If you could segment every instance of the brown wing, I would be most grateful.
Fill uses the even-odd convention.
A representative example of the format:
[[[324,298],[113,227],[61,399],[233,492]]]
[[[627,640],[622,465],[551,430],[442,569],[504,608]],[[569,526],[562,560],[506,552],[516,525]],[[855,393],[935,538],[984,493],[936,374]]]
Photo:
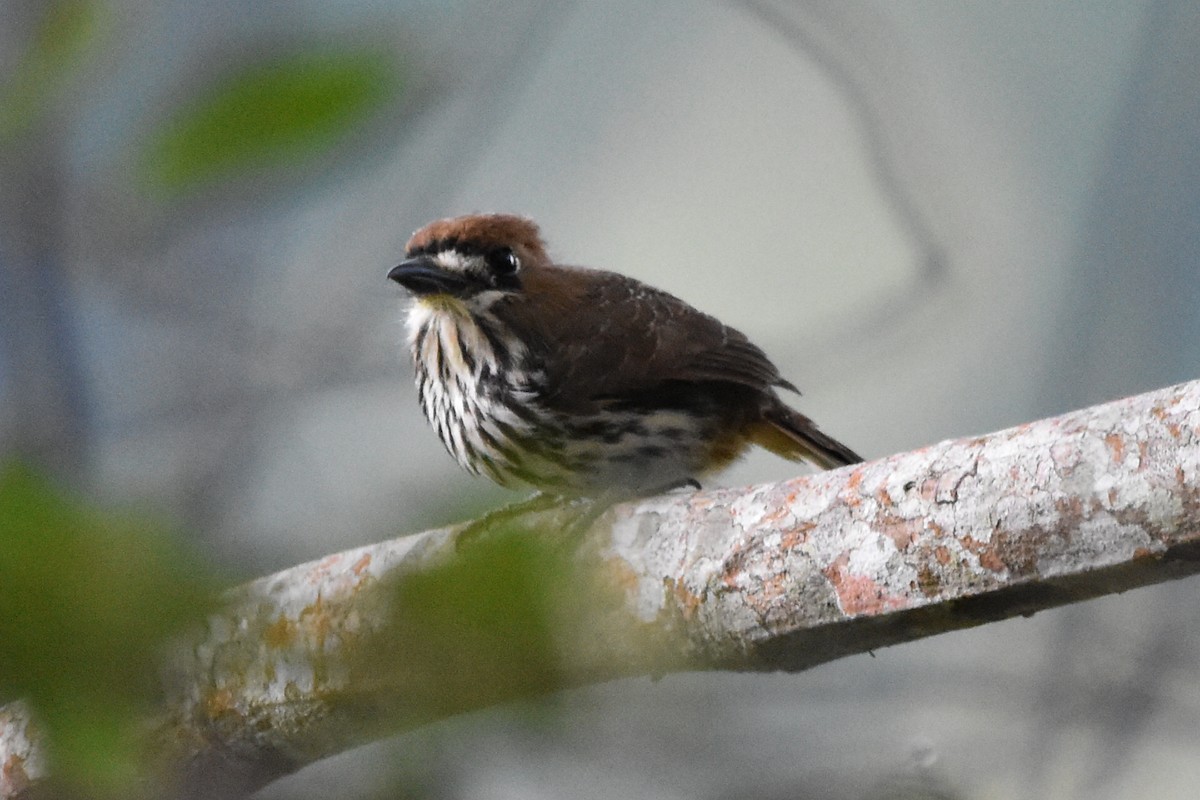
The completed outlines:
[[[651,391],[669,381],[729,382],[765,391],[774,386],[790,387],[764,353],[741,333],[673,296],[622,275],[596,270],[546,266],[526,274],[527,291],[523,300],[510,309],[514,324],[523,328],[525,340],[541,351],[551,385],[559,388],[547,400],[571,409],[600,399],[617,398]]]

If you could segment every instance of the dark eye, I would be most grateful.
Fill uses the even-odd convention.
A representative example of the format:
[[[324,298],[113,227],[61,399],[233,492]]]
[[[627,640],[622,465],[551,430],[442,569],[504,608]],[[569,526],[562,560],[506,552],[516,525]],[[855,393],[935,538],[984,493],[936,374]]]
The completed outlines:
[[[509,248],[499,248],[488,255],[488,263],[493,272],[499,276],[509,276],[516,273],[520,268],[520,261],[516,254]]]

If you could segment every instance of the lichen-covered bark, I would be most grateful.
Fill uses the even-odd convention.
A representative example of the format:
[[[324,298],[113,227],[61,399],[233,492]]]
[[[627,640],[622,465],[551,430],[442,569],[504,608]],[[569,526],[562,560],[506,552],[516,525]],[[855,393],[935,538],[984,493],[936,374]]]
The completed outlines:
[[[548,683],[509,679],[452,703],[429,700],[431,675],[404,669],[412,642],[385,638],[398,613],[388,578],[425,573],[456,561],[452,531],[437,531],[338,554],[258,580],[234,593],[226,609],[167,669],[171,705],[157,724],[161,740],[198,794],[228,794],[260,785],[297,767],[370,738],[457,711],[534,692],[618,676],[683,669],[797,670],[841,656],[1200,571],[1200,382],[1194,382],[981,437],[951,441],[870,463],[749,489],[673,494],[615,508],[602,517],[573,558],[605,593],[562,616],[561,668]],[[45,768],[25,733],[25,711],[12,706],[0,716],[0,796],[10,797]],[[361,650],[379,646],[380,637],[394,645],[386,660],[403,668],[364,669]]]
[[[1200,384],[1195,382],[976,438],[955,440],[854,467],[746,490],[699,493],[687,498],[659,498],[615,511],[608,555],[636,576],[635,608],[643,620],[670,620],[684,630],[697,662],[751,669],[801,669],[833,657],[1159,581],[1200,570]]]
[[[34,781],[46,775],[46,762],[44,741],[32,722],[25,704],[18,701],[0,708],[0,797],[15,797],[26,791]]]

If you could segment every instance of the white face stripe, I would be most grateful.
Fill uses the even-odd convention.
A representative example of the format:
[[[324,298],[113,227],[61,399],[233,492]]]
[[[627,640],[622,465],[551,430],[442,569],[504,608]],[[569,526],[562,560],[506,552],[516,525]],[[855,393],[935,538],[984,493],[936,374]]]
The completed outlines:
[[[477,271],[483,260],[479,257],[468,257],[453,249],[446,249],[438,252],[433,258],[439,266],[448,271],[455,272],[462,274]]]

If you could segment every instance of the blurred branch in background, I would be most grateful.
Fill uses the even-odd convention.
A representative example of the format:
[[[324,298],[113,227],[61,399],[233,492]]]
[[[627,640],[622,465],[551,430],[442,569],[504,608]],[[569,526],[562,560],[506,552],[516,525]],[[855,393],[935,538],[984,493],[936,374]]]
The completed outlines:
[[[385,27],[363,33],[367,23],[317,35],[302,26],[274,26],[205,37],[201,25],[172,27],[170,10],[154,5],[140,11],[95,0],[8,3],[0,36],[0,451],[77,485],[100,489],[114,473],[114,451],[131,463],[122,495],[138,496],[131,475],[179,496],[173,510],[201,530],[221,488],[243,480],[237,468],[254,457],[245,431],[263,404],[302,383],[345,379],[348,359],[310,358],[323,372],[289,361],[266,344],[293,338],[278,335],[276,321],[251,289],[264,275],[251,247],[224,248],[238,237],[219,222],[240,218],[310,189],[372,149],[392,144],[411,111],[411,75],[406,52]],[[164,251],[164,243],[207,236],[194,261]],[[156,33],[177,36],[168,62],[152,66]],[[155,451],[155,435],[171,444]]]
[[[10,443],[0,439],[0,451],[17,454],[59,475],[78,477],[85,456],[88,416],[82,368],[65,285],[61,195],[65,154],[58,99],[63,86],[75,76],[97,33],[97,8],[85,0],[65,0],[61,2],[10,4],[6,7],[4,39],[21,54],[11,73],[0,82],[0,343],[0,385],[7,410],[0,431],[14,438]]]
[[[550,530],[551,516],[525,533],[498,531],[455,552],[455,531],[440,530],[342,553],[255,581],[235,592],[198,638],[176,651],[167,682],[169,699],[156,725],[155,741],[171,762],[183,765],[187,796],[235,797],[313,761],[365,741],[465,711],[619,677],[689,670],[800,670],[843,656],[1192,574],[1200,569],[1200,387],[1197,381],[985,436],[948,442],[854,467],[760,487],[661,496],[610,510],[579,550],[537,531]],[[29,765],[44,764],[18,705],[0,717],[5,798],[40,778]],[[14,758],[25,784],[12,781]]]

